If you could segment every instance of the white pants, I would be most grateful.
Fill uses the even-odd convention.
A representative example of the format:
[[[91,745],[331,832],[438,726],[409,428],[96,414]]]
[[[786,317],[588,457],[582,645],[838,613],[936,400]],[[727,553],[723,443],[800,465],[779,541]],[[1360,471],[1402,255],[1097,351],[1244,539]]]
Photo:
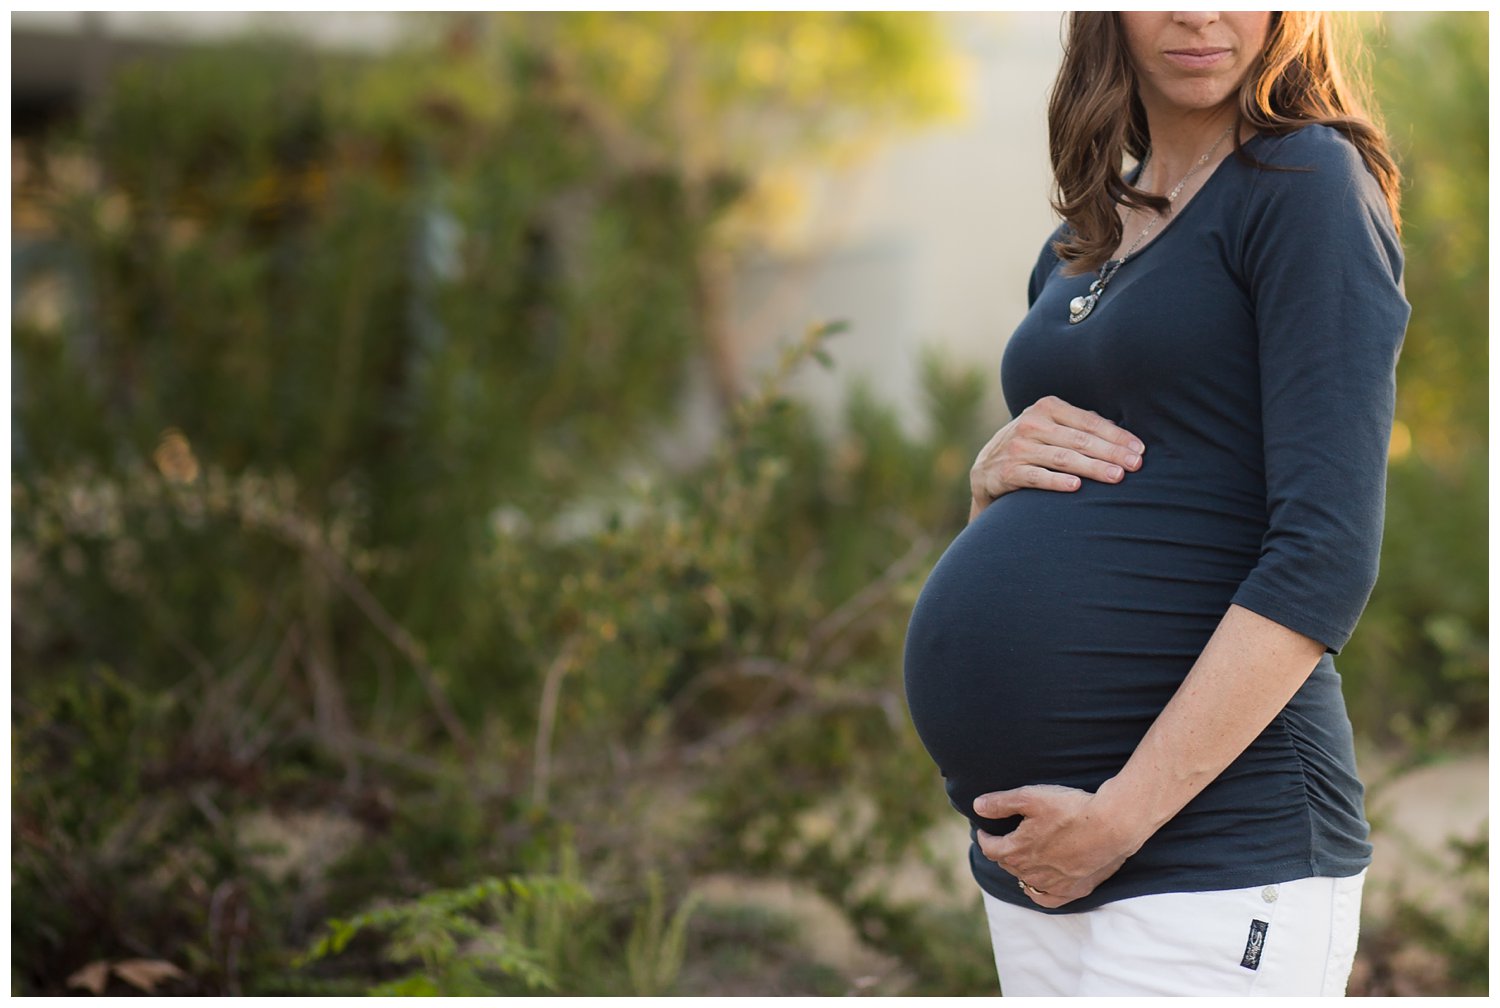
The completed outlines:
[[[1308,878],[1272,885],[1220,891],[1155,894],[1116,901],[1075,914],[1053,915],[1005,903],[983,894],[1002,992],[1009,996],[1085,996],[1136,995],[1343,996],[1356,952],[1364,872],[1348,878]]]

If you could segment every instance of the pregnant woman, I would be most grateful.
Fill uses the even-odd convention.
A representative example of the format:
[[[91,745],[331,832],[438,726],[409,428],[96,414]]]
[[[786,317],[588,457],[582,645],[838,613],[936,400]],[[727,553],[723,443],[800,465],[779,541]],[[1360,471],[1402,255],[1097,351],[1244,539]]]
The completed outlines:
[[[1029,281],[1029,310],[1003,351],[1000,383],[1013,419],[983,448],[971,472],[972,518],[934,567],[913,610],[906,638],[905,683],[913,722],[973,835],[969,862],[982,891],[1004,994],[1342,994],[1353,961],[1363,874],[1372,852],[1335,657],[1348,641],[1376,580],[1397,360],[1410,310],[1401,285],[1397,172],[1381,134],[1338,68],[1326,16],[1304,12],[1088,12],[1069,16],[1065,57],[1050,101],[1049,130],[1061,225],[1045,244]]]

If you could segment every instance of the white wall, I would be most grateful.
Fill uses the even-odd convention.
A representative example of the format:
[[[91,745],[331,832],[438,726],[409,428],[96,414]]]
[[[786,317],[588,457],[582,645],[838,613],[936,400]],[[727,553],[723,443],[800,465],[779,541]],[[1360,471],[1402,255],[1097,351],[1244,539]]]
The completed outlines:
[[[827,343],[836,365],[830,372],[812,365],[793,386],[814,403],[825,422],[837,417],[849,377],[864,375],[881,399],[898,405],[910,430],[920,429],[919,349],[933,343],[955,359],[983,366],[992,380],[993,416],[1003,420],[997,372],[1004,342],[1025,311],[1026,281],[1042,244],[1056,222],[1049,206],[1050,171],[1046,146],[1046,99],[1060,56],[1060,13],[946,14],[955,45],[972,64],[966,118],[898,138],[861,166],[813,179],[799,248],[746,264],[737,277],[733,316],[751,371],[771,365],[777,347],[819,319],[847,318],[852,328]]]

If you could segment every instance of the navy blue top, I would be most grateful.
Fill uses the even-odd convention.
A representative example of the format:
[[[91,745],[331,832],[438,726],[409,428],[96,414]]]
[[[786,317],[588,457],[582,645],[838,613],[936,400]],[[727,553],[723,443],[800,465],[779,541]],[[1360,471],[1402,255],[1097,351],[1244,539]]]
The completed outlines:
[[[1091,895],[1048,912],[1024,896],[1012,877],[971,845],[970,864],[981,887],[1001,900],[1045,912],[1068,913],[1147,893],[1237,888],[1314,876],[1348,876],[1368,865],[1370,850],[1351,732],[1333,659],[1350,638],[1377,576],[1397,360],[1410,311],[1401,284],[1403,257],[1382,192],[1351,143],[1332,128],[1312,124],[1285,136],[1253,136],[1245,149],[1266,164],[1311,169],[1275,172],[1226,157],[1175,217],[1119,269],[1088,319],[1070,325],[1068,304],[1087,289],[1094,275],[1064,276],[1048,239],[1030,280],[1030,309],[1002,353],[1001,386],[1012,416],[1049,393],[1110,418],[1146,444],[1142,467],[1114,485],[1085,478],[1076,492],[1018,489],[996,499],[953,540],[930,574],[912,612],[905,644],[905,685],[913,723],[944,777],[953,807],[992,834],[1008,833],[1020,819],[986,820],[971,811],[978,794],[1035,783],[1094,789],[1118,772],[1193,665],[1232,602],[1324,643],[1325,651],[1306,683],[1246,751]]]

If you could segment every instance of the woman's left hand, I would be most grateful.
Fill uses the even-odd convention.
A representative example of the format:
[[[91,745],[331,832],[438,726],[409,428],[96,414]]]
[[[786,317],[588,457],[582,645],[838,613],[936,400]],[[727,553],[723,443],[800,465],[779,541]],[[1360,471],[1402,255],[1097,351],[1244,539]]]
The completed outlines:
[[[980,795],[972,804],[977,815],[998,820],[1020,814],[1024,819],[1014,831],[1000,838],[979,829],[977,836],[983,854],[1032,888],[1023,890],[1037,905],[1054,909],[1086,895],[1115,872],[1144,842],[1145,836],[1137,837],[1135,828],[1107,810],[1108,802],[1101,794],[1055,785],[1034,785]]]

